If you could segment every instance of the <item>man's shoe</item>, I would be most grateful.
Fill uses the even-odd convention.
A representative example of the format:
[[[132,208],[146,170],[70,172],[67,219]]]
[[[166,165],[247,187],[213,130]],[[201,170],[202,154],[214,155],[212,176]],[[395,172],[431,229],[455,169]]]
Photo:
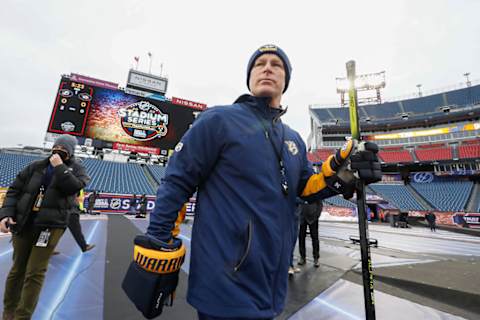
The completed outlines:
[[[302,257],[301,257],[297,264],[300,265],[305,265],[306,261],[306,259]]]
[[[301,271],[301,269],[297,267],[293,267],[294,274],[295,273],[300,273]]]
[[[91,250],[95,247],[95,244],[87,244],[87,245],[84,251],[83,251],[84,253]]]
[[[289,276],[295,275],[294,274],[295,272],[293,267],[289,267],[288,272]]]
[[[320,266],[319,259],[315,259],[314,262],[314,267],[318,268]]]

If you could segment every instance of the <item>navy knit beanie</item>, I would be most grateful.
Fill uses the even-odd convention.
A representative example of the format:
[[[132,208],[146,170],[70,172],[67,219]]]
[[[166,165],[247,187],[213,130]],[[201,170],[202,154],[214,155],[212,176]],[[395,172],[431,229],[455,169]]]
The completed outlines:
[[[77,144],[77,140],[76,138],[72,136],[67,134],[63,134],[56,139],[53,145],[54,147],[57,146],[62,146],[68,153],[71,158],[74,154],[75,148]]]
[[[278,56],[282,61],[284,66],[285,72],[285,85],[283,93],[287,90],[289,84],[292,68],[289,60],[286,54],[282,49],[275,45],[271,44],[267,44],[262,46],[254,52],[250,59],[248,63],[247,70],[247,88],[250,90],[249,84],[250,74],[255,62],[257,58],[264,54],[274,54]]]

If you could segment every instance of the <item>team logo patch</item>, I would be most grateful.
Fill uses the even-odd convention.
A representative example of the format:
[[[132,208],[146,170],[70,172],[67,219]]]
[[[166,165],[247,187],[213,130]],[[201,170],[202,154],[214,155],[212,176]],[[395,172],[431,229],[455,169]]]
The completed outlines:
[[[258,49],[261,52],[276,52],[277,50],[277,46],[273,45],[265,45]]]
[[[298,154],[298,148],[294,141],[288,140],[284,142],[287,146],[290,153],[295,156],[296,155]]]
[[[179,152],[181,151],[183,147],[183,143],[181,142],[179,142],[175,147],[175,152]]]

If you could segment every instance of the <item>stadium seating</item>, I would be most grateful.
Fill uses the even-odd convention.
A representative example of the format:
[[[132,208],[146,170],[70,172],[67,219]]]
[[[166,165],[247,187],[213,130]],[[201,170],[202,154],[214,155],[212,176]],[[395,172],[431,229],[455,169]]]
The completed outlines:
[[[448,105],[466,106],[480,103],[480,84],[475,86],[469,87],[457,90],[451,91],[446,93],[446,97]]]
[[[149,182],[142,167],[140,165],[132,163],[120,163],[105,161],[94,159],[85,159],[83,163],[92,179],[85,189],[90,190],[96,190],[102,192],[129,194],[146,194],[151,195],[155,194],[155,188]]]
[[[459,153],[459,158],[464,158],[462,159],[471,158],[480,158],[480,140],[475,140],[471,141],[465,141],[458,147]]]
[[[336,206],[351,208],[357,207],[355,206],[357,205],[348,200],[346,200],[341,196],[334,196],[324,200],[325,203],[328,204]]]
[[[416,147],[415,152],[417,159],[421,161],[446,160],[453,158],[452,151],[452,147],[447,147],[443,144],[437,144],[435,145],[424,145]]]
[[[413,194],[408,190],[406,186],[398,184],[372,184],[368,186],[376,193],[396,207],[403,211],[414,210],[426,210],[423,205],[417,202]]]
[[[156,184],[150,182],[142,166],[134,163],[122,163],[98,160],[96,159],[86,159],[82,161],[92,179],[86,187],[86,190],[95,190],[103,192],[126,194],[141,194],[154,195],[156,192]],[[7,187],[12,183],[18,173],[27,165],[33,161],[41,159],[43,157],[13,153],[0,152],[0,186]],[[148,165],[147,168],[157,184],[159,184],[165,173],[165,168],[157,165]]]
[[[319,121],[324,122],[333,122],[337,119],[332,118],[333,115],[329,112],[330,108],[329,109],[323,108],[320,108],[316,109],[311,109],[314,114],[318,119]]]
[[[369,105],[361,107],[359,108],[364,110],[369,117],[373,119],[385,119],[392,118],[402,113],[404,111],[402,111],[398,102],[386,102],[386,103],[374,105]]]
[[[387,119],[393,119],[400,120],[400,115],[404,112],[408,113],[410,118],[423,117],[427,114],[433,115],[443,115],[443,111],[440,108],[448,105],[455,108],[455,106],[460,107],[469,106],[480,103],[480,85],[473,86],[437,94],[416,98],[371,105],[360,106],[360,119],[365,118],[365,115],[369,117],[373,123],[378,123],[378,120]],[[324,123],[327,123],[338,120],[338,122],[344,124],[349,122],[349,109],[346,107],[334,107],[330,108],[312,108],[311,110],[318,120]]]
[[[156,165],[147,165],[147,167],[149,171],[155,180],[157,184],[160,184],[165,174],[166,169],[167,168],[162,166]]]
[[[5,187],[9,186],[14,180],[17,174],[25,167],[32,162],[43,158],[36,156],[19,154],[11,153],[0,152],[0,186]]]
[[[473,187],[473,182],[467,181],[459,181],[447,180],[445,181],[436,181],[433,183],[418,183],[412,182],[412,187],[437,209],[444,211],[456,211],[465,209],[471,190]]]
[[[432,95],[419,98],[404,100],[402,102],[405,112],[415,114],[423,114],[435,112],[439,111],[437,108],[445,105],[442,94],[435,94],[437,95]]]
[[[347,122],[349,118],[349,108],[347,107],[343,107],[339,108],[329,108],[328,110],[332,113],[333,117],[333,120],[338,120],[342,122]]]
[[[405,150],[400,147],[401,148],[384,148],[379,151],[379,157],[386,163],[392,163],[409,162],[413,162],[414,160],[412,156],[408,150]]]

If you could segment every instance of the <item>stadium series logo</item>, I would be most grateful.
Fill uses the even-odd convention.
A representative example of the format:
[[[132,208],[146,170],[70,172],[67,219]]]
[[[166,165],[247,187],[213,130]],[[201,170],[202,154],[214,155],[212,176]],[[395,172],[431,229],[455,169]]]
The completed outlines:
[[[168,131],[169,115],[164,113],[156,106],[146,101],[140,101],[127,106],[128,107],[119,109],[118,114],[120,117],[121,124],[125,132],[134,139],[141,141],[148,141],[156,138],[160,138],[166,136]]]

